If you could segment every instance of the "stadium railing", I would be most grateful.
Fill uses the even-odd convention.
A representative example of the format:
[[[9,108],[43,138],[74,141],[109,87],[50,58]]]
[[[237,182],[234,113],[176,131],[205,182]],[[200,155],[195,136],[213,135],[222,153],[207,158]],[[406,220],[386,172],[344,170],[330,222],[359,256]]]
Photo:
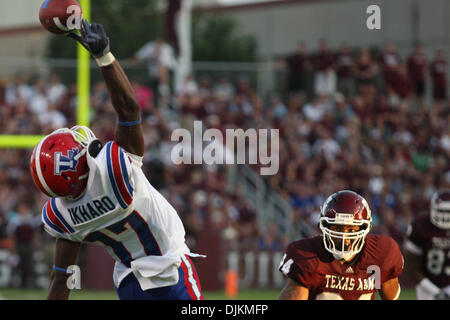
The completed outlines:
[[[281,235],[287,235],[290,239],[298,239],[310,235],[310,231],[307,225],[303,224],[294,224],[294,210],[290,203],[284,199],[267,185],[263,178],[257,174],[254,170],[247,165],[235,165],[229,167],[228,174],[228,180],[229,188],[239,188],[243,195],[250,203],[257,213],[260,230],[267,231],[269,224],[275,222]]]

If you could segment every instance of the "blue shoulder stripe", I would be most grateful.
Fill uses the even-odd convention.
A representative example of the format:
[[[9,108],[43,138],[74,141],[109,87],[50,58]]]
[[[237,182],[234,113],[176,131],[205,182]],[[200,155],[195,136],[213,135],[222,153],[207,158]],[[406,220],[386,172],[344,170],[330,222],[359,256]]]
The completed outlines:
[[[50,227],[55,231],[61,234],[64,234],[64,231],[62,230],[57,226],[51,222],[47,215],[46,205],[44,205],[44,207],[42,211],[42,216],[46,224]]]
[[[127,189],[131,196],[133,195],[133,189],[130,183],[127,170],[126,169],[125,159],[124,155],[124,151],[121,149],[119,149],[120,157],[120,161],[121,165],[122,175],[124,179]]]
[[[66,222],[61,213],[58,209],[56,205],[55,198],[52,198],[50,204],[52,209],[55,214],[64,225],[69,231],[70,233],[74,233],[76,231]]]
[[[106,154],[107,156],[107,166],[108,174],[115,196],[119,203],[122,208],[127,208],[127,206],[121,196],[116,183],[113,171],[112,163],[111,148],[113,142],[111,141],[106,144],[107,150]]]

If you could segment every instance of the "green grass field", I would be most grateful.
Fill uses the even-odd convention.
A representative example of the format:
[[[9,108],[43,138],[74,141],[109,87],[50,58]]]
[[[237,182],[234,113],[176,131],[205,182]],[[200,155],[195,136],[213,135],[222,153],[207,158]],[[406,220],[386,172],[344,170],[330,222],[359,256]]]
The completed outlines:
[[[37,289],[0,289],[0,298],[8,300],[43,300],[46,296],[46,291]],[[104,291],[82,290],[72,290],[70,297],[71,300],[118,300],[116,293],[113,291]],[[255,290],[243,290],[232,300],[276,300],[279,294],[279,290]],[[212,292],[204,292],[204,298],[207,300],[230,300],[223,291],[216,291]],[[416,298],[414,290],[402,290],[400,300],[413,300]]]

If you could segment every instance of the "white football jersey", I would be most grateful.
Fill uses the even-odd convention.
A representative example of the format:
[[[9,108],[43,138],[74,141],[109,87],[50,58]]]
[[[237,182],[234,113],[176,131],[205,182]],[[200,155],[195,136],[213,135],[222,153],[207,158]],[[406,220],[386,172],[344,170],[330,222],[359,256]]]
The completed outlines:
[[[87,160],[90,170],[85,194],[79,200],[69,201],[63,198],[52,198],[46,202],[42,211],[42,220],[46,231],[55,237],[86,243],[96,243],[104,246],[116,261],[113,275],[115,287],[118,287],[121,281],[131,272],[137,277],[143,290],[176,284],[178,280],[178,268],[181,262],[181,255],[191,254],[185,243],[185,232],[184,227],[176,211],[160,193],[149,183],[142,170],[142,158],[128,153],[114,141],[109,141],[94,159],[87,151]]]

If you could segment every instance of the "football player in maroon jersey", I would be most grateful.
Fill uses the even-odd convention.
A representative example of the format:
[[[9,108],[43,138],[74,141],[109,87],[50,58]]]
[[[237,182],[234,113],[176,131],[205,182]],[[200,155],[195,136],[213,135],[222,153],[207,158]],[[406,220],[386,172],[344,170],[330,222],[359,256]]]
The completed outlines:
[[[367,202],[361,195],[349,190],[343,190],[330,195],[321,208],[320,227],[322,235],[293,242],[289,245],[278,269],[287,277],[287,283],[280,293],[279,299],[318,300],[367,300],[374,299],[377,289],[382,299],[397,300],[401,291],[398,279],[403,270],[403,258],[398,245],[391,237],[369,234],[371,226],[371,211]]]
[[[430,207],[430,214],[421,215],[414,219],[408,229],[405,243],[406,255],[405,254],[407,268],[411,271],[411,276],[416,285],[416,296],[418,300],[427,300],[450,299],[450,190],[442,190],[433,194]]]

